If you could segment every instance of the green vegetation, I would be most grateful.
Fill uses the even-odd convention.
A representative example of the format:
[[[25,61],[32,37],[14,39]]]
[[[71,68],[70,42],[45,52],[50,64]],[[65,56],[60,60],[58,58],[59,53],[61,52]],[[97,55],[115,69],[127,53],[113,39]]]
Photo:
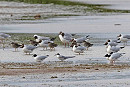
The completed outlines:
[[[17,42],[21,43],[22,45],[22,43],[27,44],[29,44],[29,40],[34,40],[33,35],[35,34],[33,33],[9,33],[10,36],[11,34],[11,40]],[[55,43],[59,45],[62,44],[58,37],[58,34],[50,33],[45,34],[47,33],[34,33],[41,36],[43,36],[52,38],[56,37],[55,42]]]
[[[97,12],[115,12],[126,13],[130,13],[130,10],[116,10],[103,8],[103,6],[104,6],[106,5],[101,5],[89,4],[78,2],[67,1],[61,0],[1,0],[4,1],[11,1],[22,2],[34,4],[52,4],[52,3],[56,5],[60,5],[71,6],[82,6],[89,7],[83,10],[86,11],[91,11],[95,10]]]

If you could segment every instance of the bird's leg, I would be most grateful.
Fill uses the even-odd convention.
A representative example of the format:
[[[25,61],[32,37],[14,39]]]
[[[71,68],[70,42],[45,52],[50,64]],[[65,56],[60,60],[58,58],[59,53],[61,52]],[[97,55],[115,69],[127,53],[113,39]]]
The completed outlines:
[[[68,46],[69,48],[69,44],[68,42]]]
[[[79,54],[80,56],[80,53]]]
[[[65,46],[66,48],[66,44],[65,42]]]

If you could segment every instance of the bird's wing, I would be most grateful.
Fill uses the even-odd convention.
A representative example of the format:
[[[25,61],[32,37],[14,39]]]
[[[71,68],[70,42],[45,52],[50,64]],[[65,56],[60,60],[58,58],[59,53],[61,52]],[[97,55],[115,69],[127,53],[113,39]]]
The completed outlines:
[[[45,56],[40,56],[36,59],[41,60],[43,60],[47,57]]]
[[[76,57],[74,56],[66,56],[65,59],[72,58]]]
[[[130,35],[124,35],[123,38],[125,38],[130,39]]]

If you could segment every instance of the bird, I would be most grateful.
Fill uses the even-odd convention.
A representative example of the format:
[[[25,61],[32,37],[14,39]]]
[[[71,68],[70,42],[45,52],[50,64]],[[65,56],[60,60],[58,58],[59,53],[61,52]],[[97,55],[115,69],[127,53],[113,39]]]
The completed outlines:
[[[120,51],[120,49],[123,49],[124,47],[110,46],[110,44],[107,48],[107,52],[109,53],[114,52],[114,53]]]
[[[79,53],[79,56],[81,52],[82,54],[86,49],[87,48],[79,45],[77,46],[78,45],[74,45],[72,50],[74,51],[72,52]]]
[[[119,44],[117,43],[121,43],[119,41],[115,40],[107,40],[104,45],[105,45],[109,46],[107,45],[113,46],[117,46]]]
[[[85,47],[87,47],[87,51],[88,49],[88,48],[93,46],[94,45],[88,42],[85,41],[83,42]]]
[[[55,51],[55,47],[59,46],[58,45],[54,43],[48,42],[48,47],[49,45],[51,52],[54,48]]]
[[[28,52],[30,56],[30,52],[31,54],[35,48],[36,50],[37,46],[35,45],[36,46],[30,45],[26,45],[22,44],[21,49],[22,47],[23,52],[27,54]]]
[[[65,56],[61,55],[58,53],[56,54],[55,54],[59,60],[63,61],[70,58],[74,58],[76,56]]]
[[[124,42],[125,47],[127,45],[127,41],[129,41],[130,39],[130,35],[124,35],[120,34],[120,35],[116,37],[120,38],[117,40],[121,40],[119,41]]]
[[[78,43],[82,43],[87,40],[89,40],[89,37],[88,39],[89,35],[83,37],[77,38],[72,39],[72,41],[76,41]]]
[[[36,34],[33,36],[37,43],[38,42],[41,40],[50,40],[50,37],[46,37],[37,35]]]
[[[0,38],[2,44],[3,44],[2,48],[3,46],[3,51],[5,47],[5,40],[11,37],[9,34],[4,33],[0,33]]]
[[[37,54],[33,54],[33,56],[36,61],[37,62],[41,62],[48,57],[49,57],[49,55],[43,56],[37,56]]]
[[[77,42],[75,41],[73,41],[70,46],[71,47],[73,48],[74,45],[77,45]]]
[[[61,41],[65,46],[65,48],[67,43],[68,45],[69,48],[69,43],[72,39],[72,35],[70,34],[65,33],[61,32],[59,33],[59,37]]]
[[[40,19],[42,17],[40,16],[42,15],[38,14],[33,17],[36,19]]]
[[[47,47],[49,47],[49,42],[52,43],[53,43],[53,41],[47,40],[40,40],[39,42],[39,46],[44,48],[43,49],[43,50],[47,50]]]
[[[13,48],[15,48],[15,52],[19,50],[17,49],[21,46],[23,46],[17,43],[13,42],[11,43]]]
[[[122,56],[124,56],[122,55],[126,53],[115,53],[111,52],[110,54],[107,54],[103,57],[106,57],[110,62],[110,64],[114,64],[116,60]]]
[[[6,38],[10,38],[11,36],[8,34],[4,33],[0,33],[0,37],[2,37],[6,39]]]
[[[34,45],[38,45],[40,43],[33,40],[30,40],[30,44]]]

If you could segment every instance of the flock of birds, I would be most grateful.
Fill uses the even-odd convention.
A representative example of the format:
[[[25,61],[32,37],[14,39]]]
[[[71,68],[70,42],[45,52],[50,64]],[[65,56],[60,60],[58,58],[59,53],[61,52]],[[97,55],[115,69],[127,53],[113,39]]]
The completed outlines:
[[[36,35],[35,35],[33,36],[35,40],[30,40],[30,44],[28,45],[23,44],[19,44],[15,42],[11,42],[12,47],[15,48],[15,51],[18,51],[18,48],[22,48],[23,52],[27,54],[29,54],[33,52],[36,48],[41,47],[44,49],[42,50],[47,50],[49,46],[51,51],[55,50],[55,47],[59,46],[53,41],[57,38],[56,37],[54,38],[47,37]],[[93,46],[94,45],[87,41],[90,39],[89,35],[82,37],[78,38],[74,38],[74,35],[76,34],[71,34],[60,32],[59,34],[59,38],[61,42],[62,42],[65,47],[72,47],[72,51],[79,54],[84,53],[84,51],[88,50],[88,48]],[[117,37],[120,39],[116,40],[109,40],[103,45],[108,45],[106,46],[107,50],[106,49],[107,53],[105,56],[110,62],[112,64],[114,64],[116,60],[125,54],[126,53],[119,53],[119,51],[125,47],[127,45],[127,41],[130,40],[130,35],[121,35],[121,34]],[[0,43],[2,43],[3,45],[3,49],[4,51],[4,43],[6,39],[12,37],[9,35],[4,33],[0,33]],[[36,55],[38,54],[33,54],[34,59],[38,62],[41,62],[49,56],[50,55],[40,56]],[[55,54],[59,60],[63,61],[69,58],[73,58],[76,56],[64,56],[59,53]],[[118,46],[118,43],[122,43],[120,42],[124,42],[124,44],[125,46]]]

